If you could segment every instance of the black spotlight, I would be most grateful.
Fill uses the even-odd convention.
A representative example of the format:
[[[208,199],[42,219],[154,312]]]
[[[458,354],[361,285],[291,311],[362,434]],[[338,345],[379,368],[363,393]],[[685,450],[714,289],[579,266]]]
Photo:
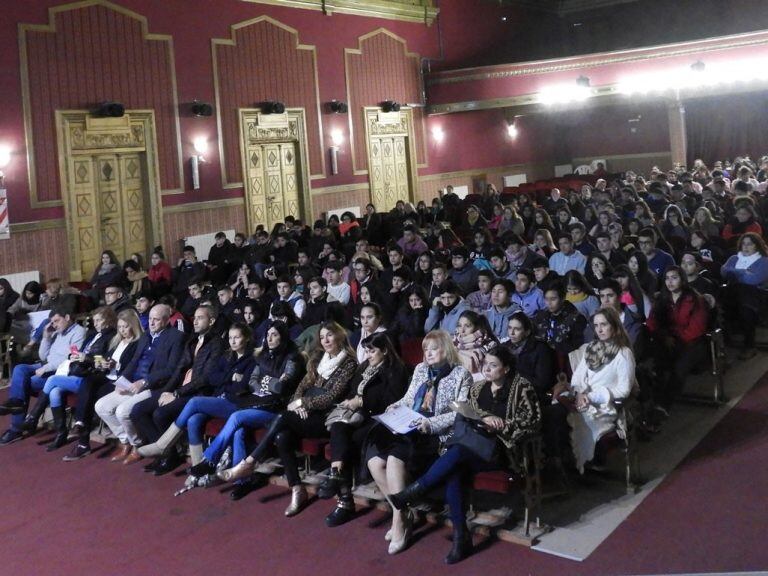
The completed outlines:
[[[191,109],[194,116],[199,117],[209,117],[213,115],[213,108],[211,104],[204,102],[200,102],[195,100],[192,104]]]
[[[381,106],[384,112],[399,112],[401,108],[400,103],[390,100],[382,102]]]
[[[333,100],[329,102],[328,106],[331,113],[344,114],[348,112],[348,105],[342,101]]]
[[[94,111],[94,115],[100,117],[122,117],[125,113],[125,109],[124,105],[118,102],[105,101],[98,104],[98,105]]]
[[[270,101],[263,103],[261,107],[264,113],[269,114],[281,114],[285,112],[286,107],[282,102],[274,101]]]

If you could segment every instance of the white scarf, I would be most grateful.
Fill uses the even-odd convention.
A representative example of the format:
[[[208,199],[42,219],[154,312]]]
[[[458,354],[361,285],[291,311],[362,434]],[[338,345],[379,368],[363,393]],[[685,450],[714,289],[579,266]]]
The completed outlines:
[[[318,375],[325,380],[328,380],[333,373],[345,358],[347,354],[346,350],[341,350],[337,356],[332,358],[326,351],[318,364],[317,371]]]
[[[744,255],[742,252],[739,252],[737,256],[736,269],[746,269],[756,262],[761,258],[761,253],[757,252],[749,256]]]

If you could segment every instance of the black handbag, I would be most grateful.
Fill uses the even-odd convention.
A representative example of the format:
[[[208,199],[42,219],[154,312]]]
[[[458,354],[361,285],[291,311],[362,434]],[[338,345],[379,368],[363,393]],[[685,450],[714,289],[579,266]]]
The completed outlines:
[[[94,372],[95,366],[93,362],[87,360],[81,361],[72,361],[69,366],[68,375],[78,377],[86,377],[90,375]]]
[[[482,460],[488,462],[492,460],[496,449],[497,442],[496,435],[484,431],[475,425],[474,421],[467,420],[462,415],[458,414],[454,422],[453,432],[451,437],[448,442],[448,445],[458,444],[469,450]]]

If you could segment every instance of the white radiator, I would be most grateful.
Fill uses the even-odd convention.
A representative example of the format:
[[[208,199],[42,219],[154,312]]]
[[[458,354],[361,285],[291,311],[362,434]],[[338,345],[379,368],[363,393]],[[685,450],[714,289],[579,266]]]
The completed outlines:
[[[13,289],[20,294],[27,283],[31,281],[35,281],[40,282],[40,271],[28,271],[24,272],[4,275],[3,277],[7,279]]]
[[[215,244],[215,236],[218,232],[216,232],[191,236],[182,239],[182,248],[187,245],[193,246],[195,248],[197,259],[200,261],[207,260],[210,248]],[[229,240],[232,242],[237,231],[233,230],[223,230]]]

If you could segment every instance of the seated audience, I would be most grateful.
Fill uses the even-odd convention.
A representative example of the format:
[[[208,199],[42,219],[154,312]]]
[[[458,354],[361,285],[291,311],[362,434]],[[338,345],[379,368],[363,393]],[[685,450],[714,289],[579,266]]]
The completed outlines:
[[[512,296],[514,292],[514,285],[509,280],[503,279],[498,279],[493,282],[491,292],[491,307],[484,313],[489,325],[497,340],[504,339],[506,335],[508,319],[516,312],[520,310],[520,306],[512,301]]]
[[[474,379],[478,380],[482,378],[482,362],[485,355],[497,345],[499,340],[492,330],[485,316],[473,311],[467,310],[461,314],[458,321],[456,331],[453,336],[453,342],[458,351],[461,364],[472,374]]]
[[[541,289],[535,284],[535,276],[532,270],[528,269],[519,269],[514,282],[515,290],[511,298],[512,303],[518,306],[527,316],[532,318],[537,312],[545,307],[543,293]]]
[[[433,301],[427,318],[424,325],[425,332],[440,329],[452,334],[455,330],[459,315],[469,308],[461,295],[461,290],[452,280],[447,280],[440,285],[440,293]]]

